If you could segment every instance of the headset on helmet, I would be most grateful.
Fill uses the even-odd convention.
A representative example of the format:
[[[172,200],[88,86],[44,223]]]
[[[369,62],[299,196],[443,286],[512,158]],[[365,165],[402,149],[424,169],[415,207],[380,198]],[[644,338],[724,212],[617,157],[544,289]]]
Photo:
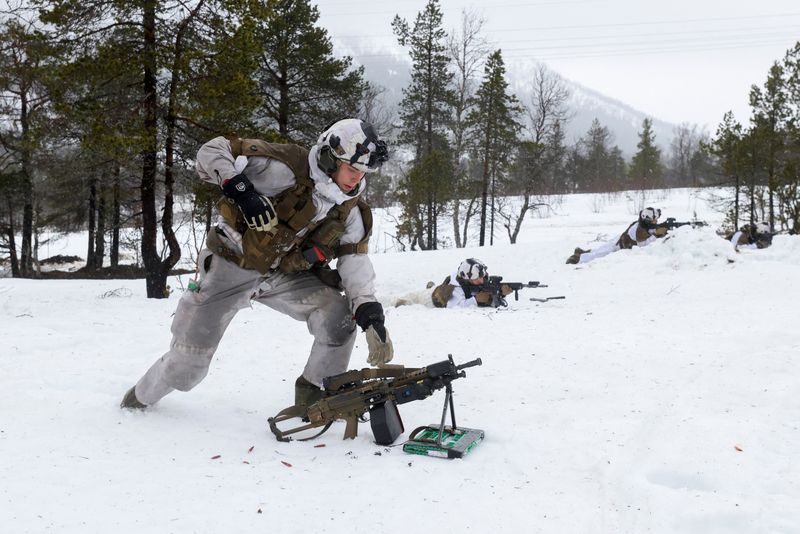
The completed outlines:
[[[639,221],[651,223],[656,222],[661,215],[661,211],[662,210],[650,207],[647,207],[639,212]]]
[[[458,270],[457,277],[466,280],[475,280],[481,278],[485,278],[488,274],[488,270],[485,264],[474,258],[468,258],[461,263]]]
[[[372,125],[358,119],[345,119],[339,120],[328,126],[320,136],[317,142],[318,148],[317,158],[318,166],[327,174],[331,174],[337,170],[337,160],[346,163],[363,172],[369,173],[377,171],[388,158],[386,143],[379,139]]]

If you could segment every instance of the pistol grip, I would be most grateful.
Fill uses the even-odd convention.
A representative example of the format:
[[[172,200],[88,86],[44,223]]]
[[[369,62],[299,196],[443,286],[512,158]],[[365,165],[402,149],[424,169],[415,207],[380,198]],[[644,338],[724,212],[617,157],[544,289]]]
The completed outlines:
[[[357,435],[358,427],[358,420],[356,416],[345,418],[346,426],[343,439],[355,439]]]

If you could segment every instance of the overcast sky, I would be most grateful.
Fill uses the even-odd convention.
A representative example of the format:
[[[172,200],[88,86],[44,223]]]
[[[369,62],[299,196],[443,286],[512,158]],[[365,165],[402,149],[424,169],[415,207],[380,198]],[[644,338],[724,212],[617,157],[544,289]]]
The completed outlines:
[[[440,0],[447,31],[460,25],[460,13],[465,9],[473,10],[485,18],[485,35],[503,54],[510,69],[516,62],[540,60],[565,77],[630,105],[651,116],[675,123],[688,122],[706,125],[712,134],[727,110],[733,110],[739,120],[745,123],[749,117],[748,95],[751,84],[763,85],[769,67],[800,39],[800,0],[497,0],[479,3],[462,0]],[[397,43],[389,25],[396,13],[411,23],[424,7],[427,0],[394,0],[390,2],[371,0],[319,0],[320,24],[328,29],[335,42],[366,42],[378,53],[406,53]]]

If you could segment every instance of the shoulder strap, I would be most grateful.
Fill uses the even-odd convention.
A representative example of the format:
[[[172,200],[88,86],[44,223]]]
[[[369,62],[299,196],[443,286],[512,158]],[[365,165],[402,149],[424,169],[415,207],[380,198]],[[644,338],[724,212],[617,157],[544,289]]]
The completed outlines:
[[[282,162],[292,170],[298,183],[308,187],[313,187],[313,182],[310,177],[310,166],[308,160],[309,150],[299,145],[293,144],[271,143],[258,139],[247,139],[236,138],[230,139],[231,151],[234,158],[243,155],[247,157],[258,156],[271,158]]]
[[[343,244],[336,248],[335,253],[337,257],[350,254],[368,254],[368,247],[373,225],[373,220],[370,208],[366,201],[359,197],[332,208],[337,209],[339,216],[339,220],[344,224],[350,212],[354,207],[358,207],[364,225],[365,233],[364,237],[357,243]]]

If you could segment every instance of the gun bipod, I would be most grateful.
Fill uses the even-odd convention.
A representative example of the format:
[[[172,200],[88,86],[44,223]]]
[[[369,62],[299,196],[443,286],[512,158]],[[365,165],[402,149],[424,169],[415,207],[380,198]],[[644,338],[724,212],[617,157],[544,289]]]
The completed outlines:
[[[485,433],[481,429],[457,428],[455,419],[452,387],[449,383],[446,387],[446,394],[441,419],[438,425],[430,425],[418,427],[409,434],[410,438],[403,445],[403,451],[408,453],[446,458],[450,459],[463,457],[483,440]],[[451,426],[446,426],[445,422],[448,405],[450,409],[451,421]]]

